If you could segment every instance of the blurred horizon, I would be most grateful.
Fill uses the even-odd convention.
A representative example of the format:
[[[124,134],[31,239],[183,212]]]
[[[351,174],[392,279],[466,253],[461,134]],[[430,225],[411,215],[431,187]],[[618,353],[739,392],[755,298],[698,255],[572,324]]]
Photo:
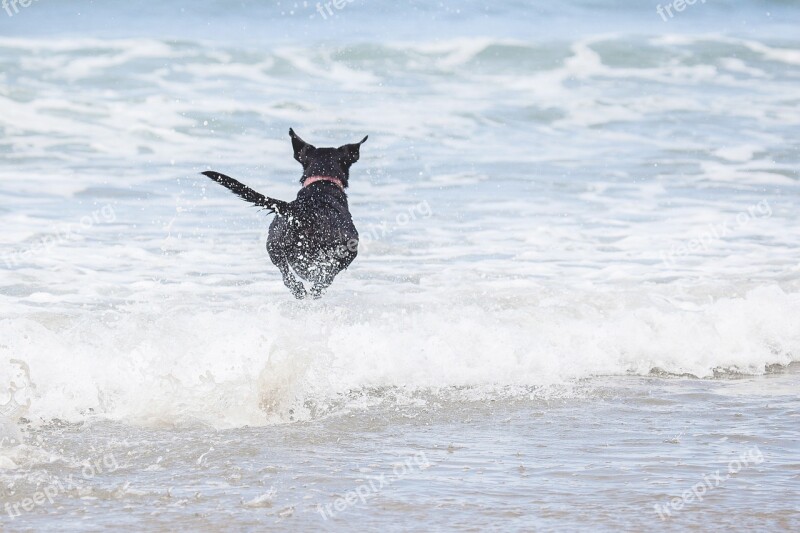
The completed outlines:
[[[9,17],[0,9],[0,37],[72,38],[83,37],[118,39],[142,37],[218,41],[246,47],[259,44],[337,41],[348,43],[391,40],[424,42],[461,37],[501,37],[530,41],[612,33],[651,35],[661,33],[706,33],[737,35],[767,36],[777,39],[793,37],[800,22],[800,15],[791,2],[775,0],[716,0],[685,6],[684,10],[665,21],[657,12],[658,6],[671,4],[664,1],[621,0],[610,2],[571,0],[563,2],[527,2],[516,0],[487,3],[480,0],[470,0],[453,4],[424,2],[420,0],[399,3],[388,0],[343,0],[341,9],[324,7],[327,2],[261,2],[245,0],[231,4],[220,0],[193,2],[186,0],[155,2],[113,0],[100,3],[93,0],[62,2],[38,0]],[[334,15],[324,17],[319,12]]]

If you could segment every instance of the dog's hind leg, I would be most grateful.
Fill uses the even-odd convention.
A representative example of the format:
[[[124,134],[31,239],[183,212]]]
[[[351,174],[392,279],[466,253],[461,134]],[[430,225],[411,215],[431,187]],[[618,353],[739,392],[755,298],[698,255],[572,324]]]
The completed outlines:
[[[315,299],[319,299],[323,296],[325,291],[333,282],[336,276],[339,272],[339,270],[328,270],[319,278],[314,280],[313,286],[310,291],[311,296]]]
[[[276,265],[281,272],[283,281],[287,288],[289,288],[292,293],[297,299],[301,299],[305,298],[307,294],[304,286],[295,276],[292,272],[287,261],[283,258],[282,262],[275,262]]]
[[[323,282],[315,282],[312,287],[310,291],[311,296],[315,299],[319,299],[323,296],[325,291],[332,283],[333,279],[329,281],[327,280]]]
[[[267,247],[268,252],[272,261],[281,273],[284,284],[292,293],[297,299],[301,299],[305,298],[307,294],[304,286],[295,276],[291,270],[288,261],[280,248],[276,246],[271,246],[269,241]]]
[[[321,298],[324,294],[325,290],[332,284],[336,276],[342,271],[348,268],[357,255],[357,250],[345,248],[339,248],[336,253],[337,258],[322,271],[322,275],[315,279],[311,291],[310,289],[311,296],[315,299]]]
[[[312,287],[310,291],[311,296],[315,299],[319,299],[323,296],[325,291],[332,283],[333,279],[331,278],[329,281],[327,280],[323,282],[315,282]]]

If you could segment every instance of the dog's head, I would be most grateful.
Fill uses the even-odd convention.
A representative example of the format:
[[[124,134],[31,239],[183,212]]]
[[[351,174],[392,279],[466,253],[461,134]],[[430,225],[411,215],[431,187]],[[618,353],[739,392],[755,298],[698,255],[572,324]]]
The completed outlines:
[[[304,183],[307,178],[318,176],[334,178],[340,181],[343,187],[347,187],[350,167],[360,159],[360,146],[367,140],[368,136],[358,143],[344,145],[338,148],[318,148],[302,140],[291,128],[289,132],[294,150],[294,157],[303,167],[303,174],[300,181]]]

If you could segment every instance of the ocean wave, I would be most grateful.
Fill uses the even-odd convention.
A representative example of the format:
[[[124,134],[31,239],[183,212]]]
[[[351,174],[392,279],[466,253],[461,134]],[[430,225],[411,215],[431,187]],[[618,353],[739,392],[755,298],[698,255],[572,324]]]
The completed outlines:
[[[123,312],[102,318],[90,315],[57,319],[23,317],[0,320],[0,382],[10,390],[2,402],[15,410],[8,415],[42,422],[53,419],[79,421],[99,417],[145,424],[168,424],[191,420],[217,427],[256,425],[302,420],[387,401],[425,401],[425,397],[452,396],[454,390],[468,390],[481,397],[546,395],[584,379],[600,376],[647,375],[654,372],[709,378],[728,373],[762,374],[774,366],[800,361],[800,332],[793,321],[800,311],[800,295],[767,286],[734,298],[721,298],[708,303],[680,306],[662,299],[647,305],[623,298],[568,303],[567,299],[478,305],[471,303],[383,306],[325,304],[270,306],[212,311],[166,306],[158,312]]]

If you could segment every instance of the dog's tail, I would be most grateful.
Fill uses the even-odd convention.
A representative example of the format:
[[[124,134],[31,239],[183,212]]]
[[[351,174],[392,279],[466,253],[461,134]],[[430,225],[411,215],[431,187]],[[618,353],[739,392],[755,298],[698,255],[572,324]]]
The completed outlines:
[[[223,186],[244,200],[253,204],[258,207],[264,208],[280,216],[288,214],[288,203],[283,201],[273,199],[265,196],[255,191],[247,186],[232,178],[223,174],[211,170],[201,173]]]

